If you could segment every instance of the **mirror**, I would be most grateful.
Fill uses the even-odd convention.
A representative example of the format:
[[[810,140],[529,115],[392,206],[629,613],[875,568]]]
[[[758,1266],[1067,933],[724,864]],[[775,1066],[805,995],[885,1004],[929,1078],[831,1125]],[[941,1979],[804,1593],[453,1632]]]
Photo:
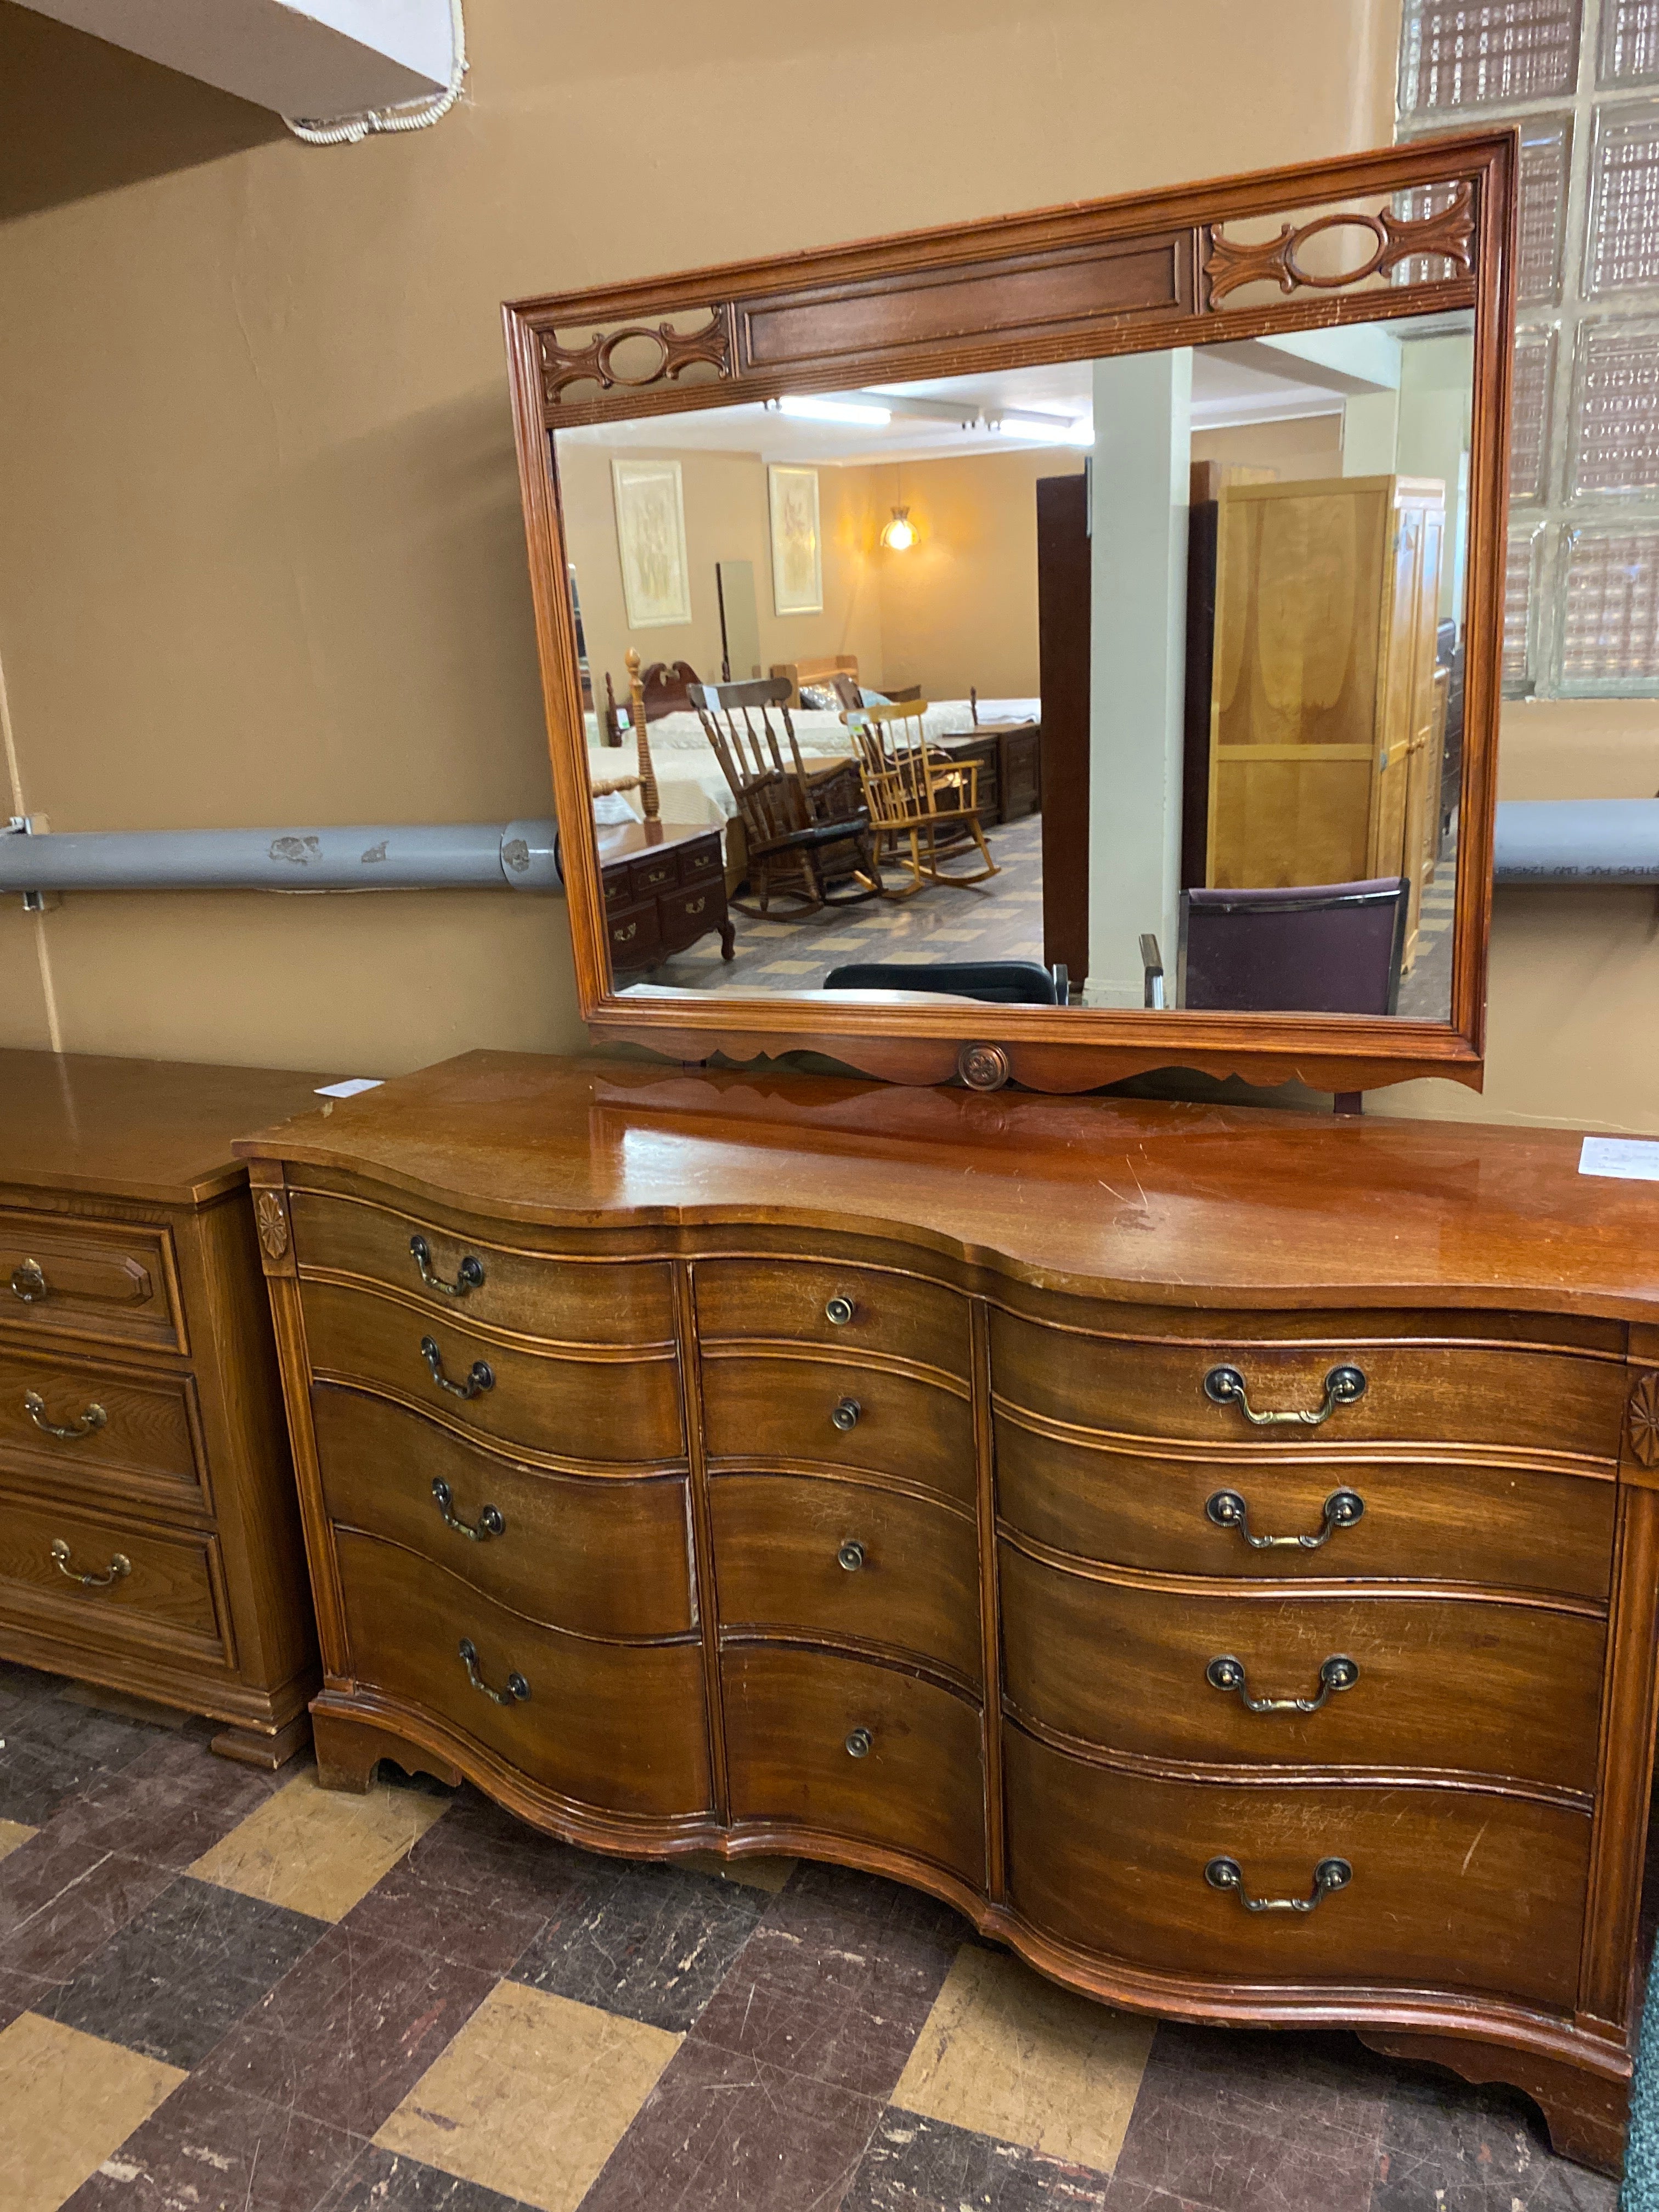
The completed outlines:
[[[991,1073],[1007,1075],[1029,1036],[1021,1079],[1059,1086],[1158,1064],[1306,1072],[1312,1056],[1376,1081],[1431,1070],[1477,1079],[1489,842],[1496,436],[1505,352],[1493,304],[1507,222],[1509,141],[1487,137],[1328,165],[1334,182],[1381,168],[1390,189],[1249,206],[1272,179],[1207,188],[1213,219],[1169,234],[1167,343],[1152,310],[1031,317],[1017,268],[969,274],[981,306],[1004,295],[1030,325],[1017,344],[916,346],[913,257],[824,301],[811,276],[733,315],[740,344],[817,319],[811,374],[730,374],[730,336],[692,311],[617,331],[561,302],[508,311],[535,374],[526,489],[532,548],[557,511],[559,576],[581,580],[551,606],[558,641],[545,662],[565,851],[587,847],[604,988],[584,994],[596,1027],[732,1050],[811,1041],[883,1073],[940,1062],[878,1039],[994,1040]],[[1128,253],[1094,241],[1086,276],[1038,271],[1045,292],[1122,284]],[[574,700],[565,660],[579,621],[587,690]],[[1101,210],[1029,220],[1065,240]]]

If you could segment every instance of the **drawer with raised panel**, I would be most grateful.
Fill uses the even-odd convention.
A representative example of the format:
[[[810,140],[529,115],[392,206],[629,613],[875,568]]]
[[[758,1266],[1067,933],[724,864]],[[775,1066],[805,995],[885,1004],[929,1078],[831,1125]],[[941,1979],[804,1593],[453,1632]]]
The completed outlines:
[[[641,1347],[672,1345],[676,1334],[671,1268],[660,1262],[570,1258],[514,1248],[501,1241],[507,1225],[496,1221],[459,1231],[392,1209],[301,1189],[291,1192],[289,1202],[301,1275],[382,1285],[404,1296],[415,1307],[463,1326],[474,1320],[510,1334],[552,1342]]]
[[[186,1375],[153,1373],[0,1342],[0,1465],[32,1486],[149,1499],[199,1513],[206,1504],[194,1382]]]
[[[1626,1382],[1619,1361],[1523,1345],[1320,1337],[1317,1316],[1309,1316],[1309,1341],[1251,1336],[1247,1320],[1220,1315],[1208,1340],[1177,1343],[1063,1332],[998,1311],[992,1321],[992,1387],[996,1401],[1064,1425],[1115,1435],[1235,1448],[1249,1444],[1281,1458],[1314,1443],[1462,1444],[1522,1454],[1566,1455],[1611,1462],[1617,1457]]]
[[[981,1716],[976,1705],[951,1691],[896,1668],[828,1653],[751,1644],[726,1650],[721,1662],[732,1818],[735,1825],[757,1821],[887,1847],[941,1867],[977,1890],[984,1881]]]
[[[1045,1728],[1112,1752],[1214,1765],[1285,1765],[1466,1772],[1591,1795],[1595,1784],[1606,1620],[1581,1610],[1462,1598],[1348,1595],[1335,1584],[1316,1594],[1184,1592],[1056,1567],[1004,1540],[999,1553],[1006,1693],[1015,1711]]]
[[[683,1474],[627,1479],[564,1474],[520,1466],[381,1398],[336,1385],[319,1385],[311,1396],[324,1502],[331,1521],[417,1550],[502,1603],[539,1621],[600,1638],[659,1638],[690,1633],[694,1626],[687,1478]]]
[[[758,1259],[699,1260],[694,1269],[699,1334],[704,1345],[731,1340],[763,1340],[816,1346],[854,1358],[873,1355],[903,1359],[965,1380],[970,1372],[968,1301],[947,1287],[898,1273],[817,1261]]]
[[[1334,2005],[1342,1987],[1500,1992],[1511,2000],[1571,2013],[1576,1997],[1591,1824],[1586,1813],[1475,1790],[1340,1784],[1226,1784],[1156,1779],[1066,1754],[1010,1725],[1005,1731],[1009,1893],[1013,1909],[1038,1932],[1083,1952],[1217,1984],[1317,1985]]]
[[[1488,1464],[1474,1455],[1412,1459],[1377,1449],[1347,1454],[1303,1448],[1278,1455],[1139,1452],[1103,1441],[1060,1440],[1007,1413],[994,1421],[999,1511],[1006,1522],[1050,1548],[1090,1559],[1170,1573],[1305,1580],[1365,1577],[1465,1582],[1507,1589],[1553,1591],[1605,1600],[1609,1586],[1617,1495],[1613,1478]]]
[[[969,1514],[858,1481],[835,1478],[726,1473],[710,1480],[714,1544],[722,1634],[785,1633],[878,1644],[950,1670],[977,1687],[982,1675],[976,1528]]]
[[[595,1346],[582,1356],[507,1343],[452,1320],[428,1317],[399,1299],[311,1280],[301,1291],[310,1358],[318,1376],[376,1388],[413,1407],[530,1455],[609,1465],[653,1465],[684,1457],[678,1362],[672,1350],[639,1358],[603,1357]]]
[[[54,1337],[76,1336],[179,1351],[185,1348],[169,1233],[165,1229],[0,1210],[0,1328],[10,1324]]]
[[[529,1778],[570,1799],[616,1814],[667,1817],[706,1812],[711,1802],[701,1644],[696,1640],[635,1644],[598,1641],[535,1623],[496,1603],[429,1559],[365,1535],[340,1529],[334,1539],[349,1646],[357,1681],[438,1719]]]
[[[801,1468],[816,1465],[894,1476],[971,1505],[975,1495],[974,1426],[968,1394],[903,1373],[783,1353],[712,1353],[705,1345],[702,1366],[705,1437],[709,1461]]]
[[[226,1638],[211,1534],[149,1526],[116,1510],[106,1512],[53,1500],[13,1496],[0,1502],[0,1608],[10,1626],[37,1626],[45,1632],[104,1646],[137,1645],[147,1652],[171,1649],[180,1656],[224,1662]]]

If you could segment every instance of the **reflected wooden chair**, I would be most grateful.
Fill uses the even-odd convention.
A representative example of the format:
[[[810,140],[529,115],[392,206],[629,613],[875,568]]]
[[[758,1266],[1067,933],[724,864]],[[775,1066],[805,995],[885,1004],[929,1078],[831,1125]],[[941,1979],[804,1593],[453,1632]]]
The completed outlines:
[[[986,844],[978,814],[977,763],[955,763],[929,750],[923,729],[929,702],[918,701],[872,707],[842,714],[857,749],[860,775],[878,860],[890,855],[909,872],[909,882],[883,890],[890,899],[912,896],[932,883],[969,886],[1000,872]],[[971,873],[956,873],[940,866],[941,859],[972,842],[984,865]]]
[[[646,820],[659,819],[659,796],[647,736],[647,720],[641,674],[641,659],[637,652],[630,648],[625,657],[630,688],[631,724],[636,737],[636,773],[631,775],[592,780],[592,795],[598,797],[638,790]],[[610,693],[610,679],[607,673],[606,688]]]
[[[799,917],[826,908],[855,904],[878,896],[883,888],[872,826],[861,817],[824,817],[819,814],[802,762],[788,706],[791,683],[781,678],[718,685],[691,684],[688,694],[735,799],[745,840],[753,903],[732,901],[740,913],[769,916],[775,896],[794,902],[788,911]],[[858,888],[832,895],[830,886],[850,879]]]

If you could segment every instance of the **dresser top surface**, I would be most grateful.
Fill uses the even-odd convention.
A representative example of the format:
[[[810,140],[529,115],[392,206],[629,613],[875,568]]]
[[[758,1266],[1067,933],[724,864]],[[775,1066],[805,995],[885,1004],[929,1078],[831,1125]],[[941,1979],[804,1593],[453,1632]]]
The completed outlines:
[[[328,1076],[250,1068],[9,1049],[0,1051],[0,1187],[83,1193],[188,1205],[244,1182],[246,1170],[231,1152],[236,1136],[276,1116],[316,1109],[315,1085]]]
[[[1659,1186],[1581,1176],[1577,1133],[1310,1114],[1230,1106],[908,1088],[839,1078],[708,1072],[597,1057],[571,1060],[477,1051],[237,1145],[245,1156],[360,1174],[405,1192],[500,1217],[577,1225],[773,1221],[878,1235],[891,1228],[1041,1285],[1182,1304],[1495,1305],[1659,1321]]]

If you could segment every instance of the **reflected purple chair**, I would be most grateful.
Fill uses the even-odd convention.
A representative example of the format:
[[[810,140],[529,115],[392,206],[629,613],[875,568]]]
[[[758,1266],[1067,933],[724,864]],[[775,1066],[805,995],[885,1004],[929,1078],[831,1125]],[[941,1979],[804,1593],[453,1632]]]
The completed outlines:
[[[1381,1016],[1396,1012],[1409,894],[1406,878],[1276,889],[1192,890],[1181,893],[1177,1006],[1190,1011],[1322,1012]]]

